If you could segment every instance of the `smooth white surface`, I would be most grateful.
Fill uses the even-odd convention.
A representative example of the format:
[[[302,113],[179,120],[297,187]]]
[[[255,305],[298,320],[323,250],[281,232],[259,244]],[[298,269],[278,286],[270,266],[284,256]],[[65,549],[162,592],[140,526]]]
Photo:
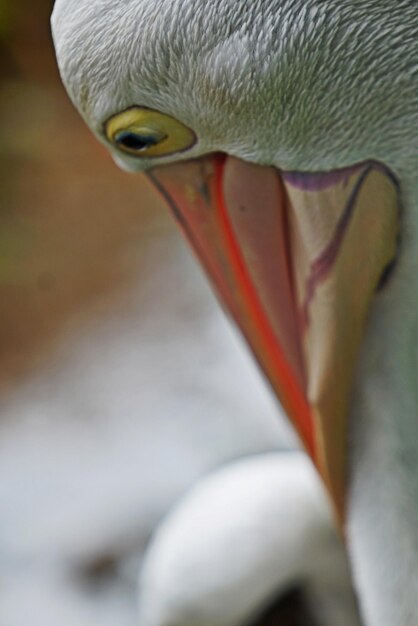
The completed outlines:
[[[237,461],[222,468],[199,483],[174,508],[159,526],[147,552],[140,580],[140,626],[237,626],[248,621],[282,593],[295,586],[302,586],[310,599],[315,616],[321,626],[357,626],[359,622],[350,586],[350,577],[341,541],[337,537],[329,504],[319,479],[311,463],[302,452],[260,455]]]

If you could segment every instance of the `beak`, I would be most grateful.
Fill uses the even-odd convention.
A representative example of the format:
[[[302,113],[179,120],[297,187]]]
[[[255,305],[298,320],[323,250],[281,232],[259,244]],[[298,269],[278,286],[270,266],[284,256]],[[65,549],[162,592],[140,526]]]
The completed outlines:
[[[353,375],[371,303],[396,256],[399,218],[397,184],[390,172],[377,163],[364,163],[347,169],[324,173],[306,173],[284,172],[271,167],[263,167],[222,155],[212,155],[197,160],[155,169],[149,175],[168,203],[209,276],[221,301],[241,329],[280,402],[296,427],[307,451],[313,460],[330,492],[340,521],[344,519],[346,480],[346,431]]]

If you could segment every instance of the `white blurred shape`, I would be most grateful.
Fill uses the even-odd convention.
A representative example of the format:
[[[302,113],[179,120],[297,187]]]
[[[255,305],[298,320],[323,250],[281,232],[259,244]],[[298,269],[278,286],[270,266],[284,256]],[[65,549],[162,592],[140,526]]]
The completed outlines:
[[[307,591],[319,623],[323,626],[357,626],[359,622],[344,550],[336,534],[332,513],[321,482],[307,457],[299,452],[285,452],[244,459],[233,463],[205,479],[179,502],[158,528],[146,556],[140,581],[140,626],[237,626],[247,623],[270,602],[293,587],[303,586]]]

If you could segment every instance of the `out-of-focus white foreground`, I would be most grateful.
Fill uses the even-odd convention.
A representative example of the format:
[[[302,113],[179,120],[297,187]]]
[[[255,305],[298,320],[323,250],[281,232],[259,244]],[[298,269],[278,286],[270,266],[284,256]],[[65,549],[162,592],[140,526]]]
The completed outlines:
[[[230,463],[200,482],[174,509],[158,528],[147,552],[141,573],[139,606],[140,612],[140,626],[236,626],[250,624],[253,618],[260,625],[266,622],[260,618],[264,609],[276,601],[277,595],[298,586],[303,588],[304,596],[315,623],[325,626],[359,626],[359,619],[349,582],[349,573],[340,541],[334,529],[331,509],[322,484],[305,453],[295,451],[257,455]],[[281,620],[276,626],[290,626],[290,622]]]

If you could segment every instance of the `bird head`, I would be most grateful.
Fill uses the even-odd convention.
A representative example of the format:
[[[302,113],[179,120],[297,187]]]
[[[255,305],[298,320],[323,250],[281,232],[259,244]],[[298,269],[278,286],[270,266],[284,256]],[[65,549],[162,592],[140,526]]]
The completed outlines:
[[[407,126],[413,87],[406,79],[411,73],[405,56],[392,54],[395,45],[405,45],[407,19],[393,28],[394,12],[382,10],[379,3],[335,2],[307,0],[236,1],[166,0],[76,0],[57,0],[53,16],[53,33],[61,75],[75,106],[118,164],[131,171],[146,171],[173,211],[181,227],[194,248],[224,305],[238,324],[279,399],[294,424],[329,489],[341,519],[345,515],[347,423],[351,408],[351,392],[360,348],[375,302],[390,281],[399,246],[399,176],[409,168],[414,148]],[[395,36],[389,49],[384,36],[389,24]],[[400,86],[409,93],[399,98]]]

